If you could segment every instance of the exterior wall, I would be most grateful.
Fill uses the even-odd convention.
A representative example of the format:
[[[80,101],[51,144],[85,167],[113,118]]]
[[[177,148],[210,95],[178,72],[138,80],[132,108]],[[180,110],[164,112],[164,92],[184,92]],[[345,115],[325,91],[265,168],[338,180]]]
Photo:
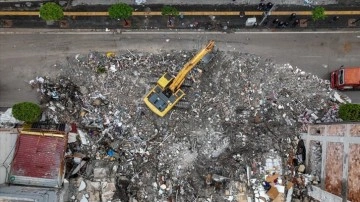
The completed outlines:
[[[3,184],[7,182],[8,175],[11,169],[10,164],[13,158],[15,149],[14,149],[18,134],[19,133],[15,130],[4,129],[0,129],[0,144],[1,142],[0,149],[0,162],[4,164],[0,166],[0,184]]]

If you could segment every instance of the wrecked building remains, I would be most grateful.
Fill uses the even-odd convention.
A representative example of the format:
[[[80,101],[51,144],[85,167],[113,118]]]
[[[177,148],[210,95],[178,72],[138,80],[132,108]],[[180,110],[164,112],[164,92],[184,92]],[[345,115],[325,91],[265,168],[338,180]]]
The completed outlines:
[[[38,92],[43,110],[42,123],[53,124],[66,124],[65,128],[67,144],[63,156],[65,169],[63,175],[67,189],[64,199],[68,201],[196,201],[266,201],[270,200],[285,201],[300,200],[307,198],[314,200],[307,192],[312,189],[309,185],[321,184],[321,171],[315,164],[305,168],[307,149],[301,135],[313,124],[341,122],[337,115],[338,104],[345,102],[350,102],[348,98],[330,89],[328,82],[289,64],[277,64],[269,59],[245,53],[224,52],[217,50],[209,63],[201,63],[192,70],[185,81],[190,85],[185,88],[186,100],[191,106],[187,109],[177,108],[161,119],[147,109],[141,100],[153,84],[165,72],[175,75],[196,52],[195,50],[152,53],[131,52],[111,53],[92,52],[67,57],[65,62],[56,65],[62,70],[57,77],[51,78],[40,75],[29,83]],[[307,170],[311,170],[312,179],[310,183],[305,175]]]

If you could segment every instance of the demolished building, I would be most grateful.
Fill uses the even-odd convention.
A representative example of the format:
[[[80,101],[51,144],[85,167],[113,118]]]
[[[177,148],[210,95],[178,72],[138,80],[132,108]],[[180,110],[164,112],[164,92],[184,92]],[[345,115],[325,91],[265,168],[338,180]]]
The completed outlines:
[[[301,134],[306,131],[309,124],[336,122],[343,121],[337,117],[338,104],[349,101],[346,97],[330,89],[328,82],[288,64],[274,64],[271,60],[250,54],[218,52],[209,64],[201,64],[189,73],[188,81],[193,85],[186,89],[186,100],[192,104],[189,110],[177,109],[170,112],[168,116],[160,118],[153,114],[142,103],[142,98],[157,78],[165,72],[175,75],[196,51],[185,51],[162,52],[157,54],[133,52],[129,51],[125,53],[109,54],[94,52],[67,58],[66,62],[57,65],[62,71],[56,78],[39,77],[29,83],[39,92],[44,112],[44,118],[54,124],[67,123],[72,126],[67,138],[67,148],[65,154],[65,177],[69,183],[68,193],[64,197],[69,201],[109,201],[113,200],[128,201],[208,201],[287,200],[288,195],[294,199],[307,197],[302,184],[294,182],[294,172],[300,168],[290,163],[296,153],[298,142]],[[263,184],[265,180],[269,185],[269,190],[265,190]]]
[[[310,149],[307,155],[307,160],[306,164],[308,169],[308,173],[318,177],[321,179],[321,183],[318,184],[319,188],[316,192],[309,194],[318,200],[323,201],[343,201],[360,202],[360,191],[359,184],[360,174],[359,170],[360,140],[360,123],[338,123],[336,124],[319,124],[310,126],[307,133],[301,134],[306,143],[306,147]]]

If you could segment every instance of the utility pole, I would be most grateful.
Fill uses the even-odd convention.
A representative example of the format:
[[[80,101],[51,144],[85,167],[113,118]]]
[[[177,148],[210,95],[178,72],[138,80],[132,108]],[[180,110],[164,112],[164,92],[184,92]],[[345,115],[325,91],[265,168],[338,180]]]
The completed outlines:
[[[263,17],[259,24],[257,25],[261,26],[264,21],[265,21],[268,16],[270,16],[272,11],[276,9],[276,8],[275,4],[272,4],[272,6],[270,10],[268,11],[264,11],[263,13]]]
[[[360,17],[359,19],[356,19],[356,20],[352,22],[352,24],[356,24],[356,22],[360,21]]]

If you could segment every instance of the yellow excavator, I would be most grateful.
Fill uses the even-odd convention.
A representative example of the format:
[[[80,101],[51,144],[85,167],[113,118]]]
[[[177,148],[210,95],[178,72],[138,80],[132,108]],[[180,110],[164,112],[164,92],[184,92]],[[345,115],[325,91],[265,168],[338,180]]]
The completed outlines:
[[[198,63],[201,59],[212,51],[215,45],[215,40],[210,40],[208,44],[202,49],[189,61],[185,64],[176,77],[173,77],[167,73],[163,74],[163,75],[157,82],[155,87],[151,89],[151,91],[145,96],[144,101],[151,111],[152,111],[156,114],[161,117],[165,116],[186,94],[180,88],[185,80],[187,75]]]

